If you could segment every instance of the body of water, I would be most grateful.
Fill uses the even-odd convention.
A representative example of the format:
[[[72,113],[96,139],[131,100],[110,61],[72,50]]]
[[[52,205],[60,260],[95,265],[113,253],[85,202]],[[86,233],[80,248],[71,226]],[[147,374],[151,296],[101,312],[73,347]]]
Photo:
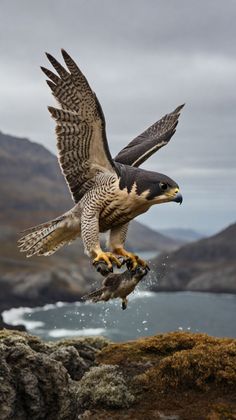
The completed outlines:
[[[81,336],[103,335],[114,341],[123,341],[170,331],[183,331],[202,332],[217,336],[236,337],[236,295],[189,292],[156,293],[141,291],[137,291],[130,296],[128,308],[122,312],[120,301],[116,300],[106,303],[86,303],[79,302],[71,304],[59,302],[54,305],[48,305],[36,308],[13,308],[3,313],[4,321],[13,325],[24,324],[29,332],[39,336],[46,340],[53,340],[66,337]]]

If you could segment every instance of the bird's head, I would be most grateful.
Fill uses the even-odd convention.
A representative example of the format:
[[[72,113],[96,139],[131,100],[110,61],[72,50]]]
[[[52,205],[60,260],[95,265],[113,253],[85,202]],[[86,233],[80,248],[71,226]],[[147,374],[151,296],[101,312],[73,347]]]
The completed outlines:
[[[158,173],[153,173],[152,179],[149,185],[149,193],[147,197],[148,200],[152,201],[153,204],[159,204],[172,201],[181,204],[183,200],[183,198],[179,190],[179,187],[177,183],[166,175]]]

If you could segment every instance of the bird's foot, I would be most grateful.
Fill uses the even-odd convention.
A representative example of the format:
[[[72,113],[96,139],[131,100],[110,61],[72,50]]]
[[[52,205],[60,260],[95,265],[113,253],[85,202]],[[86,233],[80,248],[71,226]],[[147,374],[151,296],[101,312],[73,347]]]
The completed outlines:
[[[126,261],[126,265],[129,271],[134,272],[138,272],[140,267],[144,270],[145,270],[145,275],[150,269],[147,262],[138,256],[134,254],[130,253],[132,255],[127,256]]]
[[[119,269],[122,265],[122,261],[119,260],[113,253],[109,252],[101,252],[97,254],[93,261],[93,265],[96,267],[97,271],[101,273],[102,275],[106,275],[110,272],[113,272],[113,262]]]
[[[150,269],[146,261],[140,258],[139,256],[125,250],[126,249],[120,248],[118,248],[114,250],[115,253],[124,257],[125,258],[125,262],[129,271],[135,272],[136,271],[138,267],[142,267],[144,270],[149,271]]]

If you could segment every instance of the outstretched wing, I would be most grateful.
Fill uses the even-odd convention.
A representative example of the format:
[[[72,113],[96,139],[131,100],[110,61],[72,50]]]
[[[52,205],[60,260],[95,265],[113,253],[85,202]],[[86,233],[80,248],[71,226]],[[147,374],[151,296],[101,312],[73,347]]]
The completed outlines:
[[[62,54],[67,67],[66,69],[53,57],[49,54],[46,54],[49,60],[59,75],[41,66],[43,71],[49,79],[47,82],[62,109],[48,107],[52,116],[56,121],[57,146],[59,151],[59,162],[75,202],[78,202],[87,190],[93,185],[95,175],[99,172],[111,172],[115,173],[115,167],[109,151],[106,135],[105,126],[105,120],[101,106],[95,94],[91,89],[87,80],[70,56],[62,49]]]
[[[184,104],[178,107],[171,113],[166,115],[133,140],[123,149],[122,149],[114,159],[117,162],[131,166],[138,167],[145,161],[153,154],[168,143],[171,138],[175,132],[179,117],[181,109],[183,108]]]

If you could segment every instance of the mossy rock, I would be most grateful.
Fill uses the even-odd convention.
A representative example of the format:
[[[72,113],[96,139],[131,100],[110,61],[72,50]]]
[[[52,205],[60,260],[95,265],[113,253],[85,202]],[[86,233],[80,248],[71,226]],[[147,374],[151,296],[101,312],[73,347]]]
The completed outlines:
[[[50,343],[25,333],[3,330],[0,334],[0,420],[24,420],[28,418],[34,420],[65,420],[82,419],[86,420],[123,419],[141,420],[146,419],[213,420],[236,419],[236,340],[227,338],[214,338],[207,335],[178,332],[163,334],[124,343],[113,344],[102,338],[74,338]]]
[[[136,418],[141,419],[148,415],[150,419],[155,418],[163,418],[167,415],[182,419],[205,419],[209,415],[214,416],[212,420],[236,418],[236,398],[235,394],[236,384],[236,340],[228,338],[216,338],[203,334],[196,334],[180,332],[174,332],[117,344],[112,344],[104,348],[97,356],[97,362],[104,364],[108,363],[118,365],[127,379],[130,388],[136,397]],[[135,414],[131,407],[130,416]],[[227,418],[221,411],[227,413]],[[220,411],[219,407],[225,408]]]

